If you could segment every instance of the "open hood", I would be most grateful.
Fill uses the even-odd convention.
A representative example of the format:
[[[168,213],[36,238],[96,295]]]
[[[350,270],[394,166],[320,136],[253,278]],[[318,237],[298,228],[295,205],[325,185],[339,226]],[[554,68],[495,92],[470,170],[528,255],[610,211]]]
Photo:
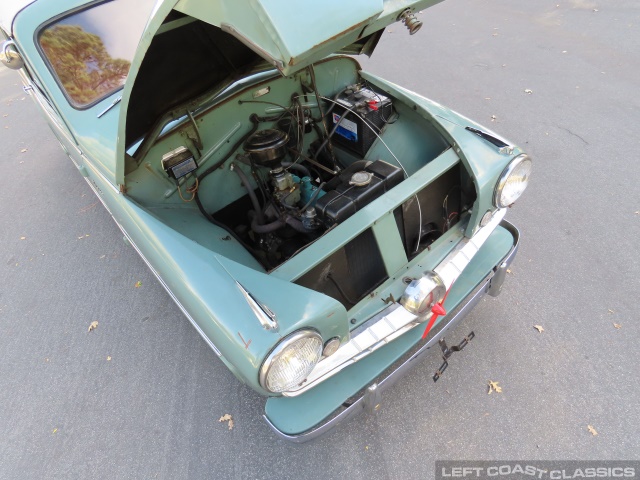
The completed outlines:
[[[204,88],[212,88],[233,76],[239,76],[258,61],[265,60],[276,67],[283,75],[289,75],[333,53],[339,52],[371,54],[383,29],[401,18],[404,11],[415,12],[438,3],[443,0],[319,0],[298,0],[294,2],[279,0],[179,0],[160,0],[154,8],[133,61],[123,93],[119,123],[118,161],[116,175],[117,184],[124,185],[125,145],[146,133],[157,118],[172,107],[201,93]],[[162,84],[163,73],[162,58],[173,58],[174,71],[176,60],[180,63],[180,72],[200,68],[197,84],[180,85],[180,75],[173,74],[174,84]],[[188,24],[201,30],[198,34],[172,40],[168,34]],[[212,54],[198,57],[189,43],[194,38],[202,38]],[[419,27],[419,20],[408,18],[405,22],[413,34]],[[165,35],[164,47],[158,48],[159,38]],[[179,49],[180,55],[174,55],[170,48]]]

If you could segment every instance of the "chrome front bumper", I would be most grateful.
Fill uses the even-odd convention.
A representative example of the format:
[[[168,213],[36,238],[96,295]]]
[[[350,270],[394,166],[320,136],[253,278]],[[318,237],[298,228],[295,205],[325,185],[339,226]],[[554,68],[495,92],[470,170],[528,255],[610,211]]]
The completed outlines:
[[[453,314],[447,316],[440,322],[442,326],[438,326],[439,330],[428,339],[424,344],[417,346],[417,350],[404,360],[395,365],[391,372],[383,375],[360,392],[360,396],[347,408],[325,422],[303,433],[293,435],[282,432],[264,415],[264,419],[279,437],[297,443],[303,443],[314,439],[330,431],[340,423],[357,415],[364,410],[373,411],[379,407],[382,393],[393,385],[420,362],[416,361],[425,358],[431,347],[438,344],[439,340],[451,329],[461,321],[486,294],[497,296],[500,292],[506,276],[506,272],[516,255],[519,243],[519,231],[515,226],[505,220],[501,220],[500,225],[512,234],[514,241],[513,247],[501,262],[496,266],[476,289],[458,305]],[[407,322],[407,327],[416,327],[411,322]],[[384,342],[380,345],[376,344],[378,348],[388,342]],[[397,339],[397,334],[392,337]],[[346,366],[355,362],[349,362]]]

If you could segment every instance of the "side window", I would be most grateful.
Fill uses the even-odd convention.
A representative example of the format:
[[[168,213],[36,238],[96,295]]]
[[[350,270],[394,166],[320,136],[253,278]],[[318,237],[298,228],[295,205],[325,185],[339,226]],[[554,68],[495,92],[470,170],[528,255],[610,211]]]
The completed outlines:
[[[155,0],[112,0],[67,16],[46,26],[40,31],[38,39],[39,45],[52,71],[72,105],[76,108],[85,108],[91,106],[120,88],[124,85],[138,43]]]

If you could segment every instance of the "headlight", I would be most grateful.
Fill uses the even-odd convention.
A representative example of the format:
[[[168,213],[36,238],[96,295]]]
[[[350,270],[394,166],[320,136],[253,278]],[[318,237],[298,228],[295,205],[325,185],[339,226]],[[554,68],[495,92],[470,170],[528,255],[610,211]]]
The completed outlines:
[[[527,186],[532,167],[532,161],[527,155],[523,154],[515,158],[506,168],[503,172],[496,186],[494,198],[494,203],[497,208],[504,208],[510,206],[518,199],[525,190]]]
[[[321,337],[317,332],[310,330],[302,330],[285,337],[268,356],[262,365],[260,372],[260,383],[266,390],[276,393],[285,392],[298,385],[308,376],[322,356],[323,341]]]
[[[436,273],[428,272],[423,277],[414,280],[409,284],[400,300],[400,304],[407,310],[420,318],[424,320],[435,304],[441,301],[446,293],[446,289],[444,283]]]

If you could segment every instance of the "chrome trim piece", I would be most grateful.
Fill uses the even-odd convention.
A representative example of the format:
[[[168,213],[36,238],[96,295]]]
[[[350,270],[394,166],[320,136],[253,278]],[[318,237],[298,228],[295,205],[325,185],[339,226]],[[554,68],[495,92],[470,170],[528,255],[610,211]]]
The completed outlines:
[[[434,270],[440,277],[448,290],[457,278],[470,262],[473,257],[495,229],[500,224],[506,213],[506,209],[502,209],[495,212],[490,222],[484,227],[479,228],[476,233],[472,238],[465,237],[454,249]]]
[[[278,329],[277,317],[270,309],[260,302],[243,286],[238,281],[234,281],[241,292],[253,312],[265,330],[272,330],[277,331]]]
[[[450,330],[458,324],[484,297],[486,293],[493,288],[495,276],[492,272],[477,289],[461,302],[453,316],[444,318],[445,325],[434,336],[430,338],[387,376],[372,383],[363,393],[361,397],[356,400],[348,407],[335,416],[305,432],[297,434],[288,434],[281,431],[263,414],[263,418],[279,438],[296,443],[305,443],[327,433],[340,424],[360,414],[368,407],[373,405],[373,409],[380,404],[382,393],[393,386],[399,380],[407,374],[425,358],[429,352],[430,348],[437,345],[439,340]],[[499,268],[503,266],[509,267],[514,258],[519,246],[519,232],[515,226],[504,220],[499,224],[514,235],[514,244],[507,256],[500,262]]]
[[[433,316],[431,311],[420,317],[410,312],[399,304],[395,303],[375,316],[376,320],[367,327],[351,337],[350,341],[341,346],[335,354],[321,360],[297,389],[283,392],[284,396],[292,397],[300,395],[341,371],[348,366],[360,360]],[[471,260],[502,220],[507,210],[502,209],[495,212],[494,216],[487,226],[479,229],[473,238],[463,238],[435,269],[447,291],[462,273]]]
[[[89,167],[91,171],[99,176],[102,180],[106,186],[107,186],[117,194],[120,195],[122,192],[110,181],[95,167],[92,164],[84,154],[80,151],[79,153],[85,162],[85,164]]]
[[[103,116],[118,104],[120,103],[122,99],[122,95],[120,95],[108,106],[101,112],[97,115],[97,118],[101,118]]]
[[[500,176],[498,181],[495,186],[493,200],[494,205],[498,208],[506,208],[510,205],[502,205],[500,202],[500,198],[503,189],[509,177],[515,169],[518,166],[524,161],[528,160],[531,164],[531,158],[526,154],[520,154],[511,161],[504,170]]]
[[[7,67],[14,70],[18,70],[24,67],[24,61],[18,50],[16,43],[12,40],[6,40],[2,45],[0,52],[0,61]],[[10,50],[11,46],[13,48]]]
[[[432,307],[443,299],[446,293],[446,289],[442,281],[438,275],[433,272],[425,272],[424,276],[417,279],[412,280],[405,290],[399,302],[405,309],[417,316],[425,320]]]
[[[508,267],[509,267],[518,250],[520,238],[520,233],[517,227],[509,222],[503,220],[500,225],[510,232],[514,239],[514,246],[500,265],[495,269],[495,273],[490,283],[490,287],[487,293],[491,296],[496,297],[501,293],[502,286],[506,277]]]

